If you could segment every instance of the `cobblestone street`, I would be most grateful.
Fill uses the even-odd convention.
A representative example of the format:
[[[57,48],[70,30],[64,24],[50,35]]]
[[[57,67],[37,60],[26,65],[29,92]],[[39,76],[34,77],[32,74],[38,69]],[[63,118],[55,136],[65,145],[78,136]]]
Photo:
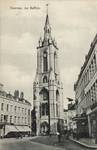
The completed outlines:
[[[15,138],[11,139],[12,138],[8,139],[0,139],[0,150],[33,150],[31,149],[36,150],[57,150],[55,149],[59,150],[63,150],[61,149],[68,150],[89,150],[89,148],[87,148],[69,140],[64,139],[61,143],[58,143],[58,140],[56,136],[50,136],[52,137],[45,136],[41,136],[43,137],[34,137],[30,138],[16,139]],[[91,148],[90,150],[92,150]]]

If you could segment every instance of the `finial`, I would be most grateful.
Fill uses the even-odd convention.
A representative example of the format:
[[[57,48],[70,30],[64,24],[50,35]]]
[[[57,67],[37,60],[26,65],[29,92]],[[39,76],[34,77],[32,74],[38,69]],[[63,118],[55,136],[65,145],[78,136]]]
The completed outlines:
[[[48,15],[48,8],[49,4],[46,4],[46,12]]]
[[[43,45],[42,44],[42,38],[40,36],[39,42],[39,46]]]

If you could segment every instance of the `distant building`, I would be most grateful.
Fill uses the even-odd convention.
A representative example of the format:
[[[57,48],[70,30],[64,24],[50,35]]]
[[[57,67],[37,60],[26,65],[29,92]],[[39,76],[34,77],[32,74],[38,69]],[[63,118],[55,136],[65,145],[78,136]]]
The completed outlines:
[[[68,104],[68,108],[66,109],[64,109],[64,130],[72,130],[76,128],[77,128],[76,125],[76,121],[74,121],[74,119],[76,115],[76,107],[75,103],[72,103],[72,102]]]
[[[83,123],[83,127],[85,124],[84,131],[88,130],[87,131],[90,137],[95,138],[96,138],[97,141],[97,33],[92,43],[91,44],[89,51],[86,57],[85,56],[85,61],[82,67],[81,68],[80,75],[79,73],[78,79],[75,85],[74,86],[75,93],[75,97],[77,105],[77,116],[79,116],[80,126]],[[82,121],[81,119],[83,119],[83,122]]]
[[[19,92],[17,89],[14,93],[14,96],[9,93],[5,92],[3,89],[3,84],[0,84],[0,135],[1,137],[8,136],[8,135],[11,136],[14,134],[19,133],[23,135],[28,134],[31,132],[31,128],[30,130],[31,124],[31,105],[24,97],[24,95],[22,91],[19,97]]]
[[[67,122],[68,130],[74,130],[72,129],[76,128],[76,123],[73,119],[76,115],[76,107],[75,103],[73,103],[75,104],[72,103],[68,104],[68,109],[67,118]]]
[[[37,68],[35,80],[33,84],[33,95],[34,101],[33,99],[33,104],[36,110],[36,125],[37,135],[42,134],[52,133],[52,134],[57,132],[57,125],[58,119],[63,119],[63,88],[62,83],[60,80],[59,70],[58,65],[58,52],[59,50],[55,41],[56,40],[52,38],[51,31],[51,27],[49,21],[49,17],[47,13],[44,29],[44,37],[39,39],[39,45],[37,48]]]
[[[67,122],[68,118],[68,109],[64,109],[64,129],[67,130],[68,126]]]

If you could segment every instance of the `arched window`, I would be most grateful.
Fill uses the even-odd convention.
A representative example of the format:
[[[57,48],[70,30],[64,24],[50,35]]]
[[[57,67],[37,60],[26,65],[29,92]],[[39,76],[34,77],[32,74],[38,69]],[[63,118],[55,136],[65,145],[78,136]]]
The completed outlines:
[[[44,116],[48,115],[49,110],[48,107],[48,103],[42,103],[41,108],[42,112],[41,113],[42,116],[46,115]]]
[[[58,118],[58,104],[56,104],[56,115]]]
[[[43,88],[40,92],[41,93],[39,93],[42,99],[43,100],[48,101],[49,97],[49,93],[47,89]]]
[[[56,64],[57,66],[56,62],[56,58],[57,56],[55,51],[54,56],[54,71],[56,74]]]
[[[59,91],[57,89],[56,94],[56,101],[60,100],[59,99]]]
[[[48,100],[48,93],[45,89],[43,92],[43,99],[44,101]]]
[[[44,72],[48,71],[48,65],[47,58],[47,54],[46,50],[43,54],[43,70]]]
[[[44,76],[43,81],[43,83],[47,83],[47,76]]]
[[[40,92],[41,96],[42,100],[41,98],[40,112],[40,117],[43,116],[48,115],[49,111],[49,107],[48,103],[49,97],[49,93],[47,89],[43,88]]]

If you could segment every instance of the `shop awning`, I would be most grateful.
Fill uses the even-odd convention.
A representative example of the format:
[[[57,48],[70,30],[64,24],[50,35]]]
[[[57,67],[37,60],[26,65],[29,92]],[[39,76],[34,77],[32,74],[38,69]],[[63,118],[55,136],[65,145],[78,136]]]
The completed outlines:
[[[5,128],[5,135],[6,135],[10,132],[18,132],[18,131],[14,125],[6,125]]]
[[[73,120],[75,121],[80,120],[84,120],[88,118],[85,117],[74,117]]]
[[[31,132],[31,129],[27,126],[16,126],[16,127],[19,133],[20,132]]]
[[[26,132],[31,132],[31,128],[28,126],[24,126],[25,133]]]
[[[25,126],[11,125],[6,125],[5,128],[5,135],[6,135],[11,132],[31,132],[31,128],[29,126]]]
[[[23,126],[14,126],[17,128],[18,132],[23,132],[24,130]]]

